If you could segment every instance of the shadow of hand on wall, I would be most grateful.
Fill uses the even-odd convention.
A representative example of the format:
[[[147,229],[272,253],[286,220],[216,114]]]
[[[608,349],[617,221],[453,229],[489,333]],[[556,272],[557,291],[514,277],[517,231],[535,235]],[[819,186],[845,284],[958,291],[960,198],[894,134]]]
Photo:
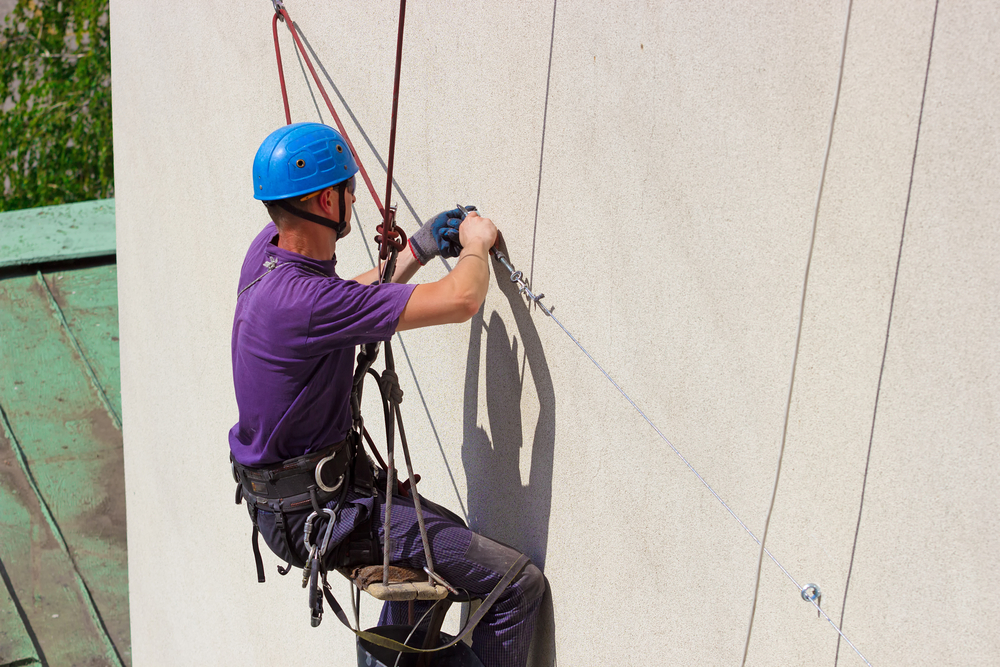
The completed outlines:
[[[486,324],[483,309],[472,319],[466,373],[462,459],[466,475],[470,527],[484,535],[514,547],[526,554],[544,572],[551,509],[555,421],[554,387],[541,342],[527,304],[502,268],[494,262],[494,273],[499,288],[510,303],[515,329],[512,333],[500,314],[493,310]],[[555,663],[552,591],[547,588],[535,633],[531,665],[550,665]],[[486,414],[489,430],[483,427],[479,414],[481,377],[485,378]],[[529,379],[534,388],[534,393],[523,391]],[[485,333],[485,363],[482,357]]]

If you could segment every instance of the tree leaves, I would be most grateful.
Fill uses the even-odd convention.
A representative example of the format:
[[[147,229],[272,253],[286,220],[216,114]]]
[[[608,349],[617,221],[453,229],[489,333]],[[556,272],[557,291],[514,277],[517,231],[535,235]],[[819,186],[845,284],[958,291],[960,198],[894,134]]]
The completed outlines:
[[[0,145],[0,186],[2,193],[0,211],[113,197],[113,158],[111,104],[110,39],[107,0],[19,0],[5,22],[0,40]]]

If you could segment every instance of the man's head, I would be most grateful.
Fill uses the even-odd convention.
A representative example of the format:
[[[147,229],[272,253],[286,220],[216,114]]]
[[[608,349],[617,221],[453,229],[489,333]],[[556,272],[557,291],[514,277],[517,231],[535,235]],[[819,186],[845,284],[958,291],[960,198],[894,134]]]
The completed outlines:
[[[344,138],[334,129],[318,123],[297,123],[282,127],[270,134],[259,147],[253,163],[254,198],[263,201],[279,227],[295,219],[306,220],[332,228],[339,238],[346,234],[350,218],[350,206],[353,202],[354,176],[358,167]]]

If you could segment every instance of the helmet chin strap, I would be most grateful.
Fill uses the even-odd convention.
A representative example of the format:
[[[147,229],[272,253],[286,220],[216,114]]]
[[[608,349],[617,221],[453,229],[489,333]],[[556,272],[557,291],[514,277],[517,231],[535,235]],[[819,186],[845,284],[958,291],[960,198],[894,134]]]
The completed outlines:
[[[346,216],[346,199],[344,192],[347,183],[346,181],[334,186],[338,194],[340,222],[303,210],[294,206],[287,200],[279,200],[274,203],[284,210],[306,220],[328,227],[334,231],[338,240],[344,237],[347,225]]]

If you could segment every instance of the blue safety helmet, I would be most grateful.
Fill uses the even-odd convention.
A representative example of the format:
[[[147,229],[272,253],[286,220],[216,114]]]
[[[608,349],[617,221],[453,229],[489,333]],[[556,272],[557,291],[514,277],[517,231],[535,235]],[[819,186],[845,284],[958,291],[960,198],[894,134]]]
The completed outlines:
[[[256,154],[253,165],[254,198],[267,202],[312,193],[348,180],[358,171],[358,167],[347,143],[341,134],[329,126],[312,122],[302,122],[287,125],[273,132],[263,141]]]

